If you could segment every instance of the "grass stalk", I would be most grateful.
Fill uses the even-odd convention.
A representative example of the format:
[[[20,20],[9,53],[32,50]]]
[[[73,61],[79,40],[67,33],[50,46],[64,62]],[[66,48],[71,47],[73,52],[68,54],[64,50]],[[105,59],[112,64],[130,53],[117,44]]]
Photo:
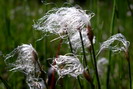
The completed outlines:
[[[80,38],[82,47],[83,52],[84,62],[85,66],[83,66],[88,68],[86,55],[84,45],[83,39],[81,31],[79,31]],[[88,70],[88,69],[87,68],[87,70]]]
[[[61,47],[63,40],[62,38],[59,43],[58,48],[56,54],[56,58],[58,58]]]
[[[0,79],[3,83],[6,88],[7,89],[11,89],[7,82],[0,76]]]
[[[96,55],[95,54],[94,46],[92,41],[89,42],[91,42],[92,52],[93,57],[94,61],[94,65],[95,69],[96,77],[98,85],[98,89],[101,89],[100,80],[99,79],[97,67]]]
[[[81,31],[79,29],[79,33],[81,42],[83,53],[85,66],[83,67],[87,67],[88,74],[87,74],[89,78],[90,79],[86,79],[90,82],[91,85],[91,88],[94,89],[95,87],[91,78],[89,74],[90,74],[87,63],[87,60],[85,51],[83,39]]]
[[[69,37],[68,35],[68,39],[71,52],[72,53],[74,54],[71,42]],[[77,76],[78,81],[80,88],[81,89],[83,89],[83,87],[80,81],[79,76]]]
[[[49,89],[55,89],[56,82],[55,77],[55,69],[53,69],[53,70],[48,72],[49,77],[48,82]],[[58,58],[61,47],[63,40],[64,39],[61,39],[58,45],[57,51],[56,54],[56,58]],[[53,65],[56,64],[54,61]]]
[[[44,83],[46,87],[46,89],[48,89],[48,86],[45,80],[46,75],[45,77],[46,74],[43,70],[40,63],[36,60],[37,65],[38,65],[41,72],[40,78],[41,77],[44,81]]]
[[[97,64],[95,52],[93,43],[93,39],[94,35],[93,37],[93,32],[90,26],[87,27],[88,33],[87,34],[89,41],[90,39],[91,47],[90,45],[91,49],[90,47],[91,50],[89,50],[92,56],[94,60],[91,62],[94,64],[95,72],[98,85],[98,89],[101,89],[100,80],[99,79],[97,67]],[[93,53],[91,53],[91,52],[92,52]],[[94,62],[95,63],[93,63],[93,62]]]
[[[90,49],[89,48],[90,57],[92,66],[94,69],[94,65],[93,67],[94,63],[92,53]]]
[[[130,88],[131,89],[132,89],[132,82],[131,71],[131,67],[129,55],[129,54],[128,50],[126,53],[125,51],[125,55],[128,63],[128,68],[129,76]]]
[[[109,54],[109,62],[107,72],[106,84],[106,88],[109,89],[110,89],[109,83],[110,73],[111,69],[110,64],[111,66],[111,62],[112,56],[111,58],[112,52],[110,49]],[[115,11],[116,3],[116,1],[115,0],[113,2],[113,9],[111,21],[110,28],[110,36],[113,35],[114,31],[113,27],[114,27]]]
[[[81,89],[83,89],[83,87],[80,81],[79,75],[78,77],[77,77],[80,88]]]
[[[109,54],[109,62],[107,71],[107,75],[106,84],[106,88],[109,89],[110,89],[109,82],[110,75],[110,71],[111,67],[110,68],[111,63],[111,59],[112,51],[110,49]]]
[[[128,60],[128,69],[129,73],[130,85],[130,89],[132,89],[132,80],[131,73],[131,69],[130,60]]]

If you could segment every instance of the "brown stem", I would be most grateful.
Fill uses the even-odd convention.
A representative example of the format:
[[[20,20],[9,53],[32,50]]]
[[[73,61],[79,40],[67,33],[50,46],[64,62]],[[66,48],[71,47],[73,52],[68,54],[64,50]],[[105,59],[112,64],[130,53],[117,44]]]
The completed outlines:
[[[95,89],[95,84],[94,86],[93,81],[91,77],[88,72],[84,70],[83,74],[86,80],[91,84],[91,88],[94,89]]]
[[[58,58],[61,47],[63,40],[62,38],[59,43],[56,55],[56,58]]]
[[[56,80],[55,77],[55,69],[50,69],[49,73],[48,74],[49,78],[48,83],[49,81],[49,89],[55,89]],[[61,39],[58,45],[58,46],[56,54],[56,58],[58,58],[61,47],[63,40],[64,39]],[[54,61],[53,64],[54,65],[57,63]],[[55,60],[56,60],[56,59],[55,58]]]

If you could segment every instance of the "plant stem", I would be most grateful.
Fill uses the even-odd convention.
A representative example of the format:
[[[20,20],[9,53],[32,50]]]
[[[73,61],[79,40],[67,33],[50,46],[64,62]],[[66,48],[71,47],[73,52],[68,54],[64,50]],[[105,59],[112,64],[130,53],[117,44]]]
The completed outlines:
[[[37,64],[41,73],[40,76],[44,81],[44,83],[46,87],[46,89],[48,89],[47,84],[45,80],[46,75],[45,77],[46,74],[43,70],[40,63],[39,63],[38,59],[38,55],[33,51],[32,53],[34,56],[35,63],[35,67],[36,65]],[[36,71],[36,67],[35,68]],[[35,74],[36,76],[36,73]]]
[[[81,89],[83,89],[83,87],[80,81],[79,76],[77,77],[80,88]]]
[[[92,64],[93,69],[95,67],[93,66],[94,64],[93,58],[91,50],[89,50],[91,62]]]
[[[130,60],[128,60],[128,68],[129,72],[130,84],[130,89],[132,89],[132,82],[131,73],[131,69]]]
[[[79,29],[80,38],[82,47],[84,59],[85,66],[83,66],[88,68],[87,64],[87,60],[85,51],[84,44],[81,32]],[[87,68],[87,70],[88,70],[88,69]]]
[[[0,76],[0,80],[2,81],[6,88],[7,89],[11,89],[7,82]]]
[[[71,52],[72,53],[74,54],[71,42],[69,37],[68,35],[68,39]],[[81,89],[83,89],[83,87],[80,81],[79,76],[76,78],[78,78],[78,82]]]
[[[95,53],[94,48],[93,42],[91,40],[90,43],[91,41],[92,53],[94,61],[94,64],[96,76],[98,85],[98,89],[101,89],[100,82],[97,69],[97,65]]]
[[[114,28],[114,24],[115,14],[115,8],[116,4],[115,0],[114,0],[113,5],[113,9],[111,21],[110,30],[110,36],[113,35],[114,31],[113,26]],[[109,84],[109,80],[111,67],[110,68],[111,62],[111,57],[112,53],[110,49],[109,54],[109,63],[107,71],[107,75],[106,84],[106,88],[109,89],[110,88]]]
[[[41,77],[44,81],[44,83],[46,87],[46,89],[48,89],[48,86],[45,80],[45,76],[46,74],[41,67],[41,65],[38,61],[37,59],[36,62],[41,72],[40,78]]]
[[[55,81],[56,83],[55,76],[55,70],[54,68],[51,74],[51,78],[52,76],[50,84],[49,89],[55,89]],[[57,51],[56,54],[56,58],[58,58],[60,50],[62,45],[63,39],[61,39],[58,45]],[[55,62],[54,62],[53,65],[57,63]]]
[[[62,38],[59,43],[56,55],[56,58],[58,58],[61,47],[63,40]]]
[[[85,66],[83,67],[87,67],[88,74],[91,74],[89,72],[89,70],[87,64],[87,60],[85,51],[84,44],[81,31],[79,29],[80,38],[82,47],[84,59]],[[91,78],[89,75],[90,79],[88,81],[90,82],[91,86],[92,89],[95,89],[95,87]]]
[[[125,51],[125,55],[128,63],[128,69],[130,82],[130,89],[132,89],[132,82],[131,71],[131,67],[129,55],[128,50],[126,53]]]
[[[110,72],[111,67],[110,69],[111,61],[111,57],[112,51],[110,49],[109,54],[109,62],[107,71],[107,75],[106,84],[106,88],[109,89],[110,89],[109,84]]]
[[[110,35],[111,37],[114,33],[114,28],[113,30],[114,25],[115,13],[116,8],[116,4],[115,0],[114,1],[113,6],[113,10],[112,15],[110,28]]]

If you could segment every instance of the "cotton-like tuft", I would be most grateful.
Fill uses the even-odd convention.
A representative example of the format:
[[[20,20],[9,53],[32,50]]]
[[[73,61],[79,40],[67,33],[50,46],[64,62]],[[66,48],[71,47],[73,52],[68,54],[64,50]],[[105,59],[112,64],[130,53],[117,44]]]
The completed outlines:
[[[78,58],[75,56],[60,55],[59,56],[59,57],[54,59],[55,65],[52,65],[52,66],[57,72],[60,77],[62,77],[66,75],[71,75],[72,77],[76,77],[81,74],[83,73],[84,69]]]
[[[31,77],[30,79],[28,76],[26,81],[30,89],[45,89],[46,87],[44,84],[44,82],[42,78],[33,78]]]
[[[101,51],[105,50],[103,49],[111,48],[112,51],[115,52],[123,51],[126,52],[128,51],[128,48],[130,44],[130,42],[126,40],[126,39],[121,33],[117,33],[119,34],[116,34],[112,36],[107,40],[102,43],[100,47],[100,49],[98,54],[98,56],[100,52],[101,54]],[[116,40],[117,44],[115,45],[112,44],[115,43]]]
[[[49,32],[54,34],[58,34],[61,37],[65,37],[61,35],[63,35],[67,33],[70,34],[75,33],[73,32],[77,31],[78,28],[82,28],[80,29],[87,27],[89,24],[90,26],[90,20],[94,15],[94,13],[86,14],[86,11],[81,9],[78,9],[74,7],[63,7],[59,8],[54,8],[46,13],[46,15],[45,15],[37,21],[38,22],[34,24],[33,27],[38,30],[40,30],[44,32]]]
[[[19,46],[16,48],[10,53],[5,56],[5,61],[12,69],[9,71],[20,71],[26,74],[26,75],[33,74],[37,72],[40,72],[40,70],[36,61],[38,61],[37,54],[37,53],[33,47],[31,46],[33,45],[22,44],[24,45]]]
[[[82,45],[80,36],[79,31],[76,31],[74,34],[69,36],[73,49],[76,51],[81,48],[82,48]],[[83,43],[85,48],[87,48],[91,46],[91,43],[89,39],[88,38],[88,34],[87,36],[88,31],[86,27],[85,29],[81,30],[81,32]],[[95,43],[95,36],[93,39],[93,43]],[[69,45],[69,42],[68,43]]]

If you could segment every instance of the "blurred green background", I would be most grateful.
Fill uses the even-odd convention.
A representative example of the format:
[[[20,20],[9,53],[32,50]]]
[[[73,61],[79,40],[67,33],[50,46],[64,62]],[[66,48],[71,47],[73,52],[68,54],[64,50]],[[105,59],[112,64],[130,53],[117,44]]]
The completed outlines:
[[[5,65],[3,56],[9,53],[15,48],[19,45],[23,44],[32,44],[38,52],[41,63],[46,71],[47,71],[49,66],[49,62],[46,59],[55,57],[57,48],[59,41],[49,42],[55,37],[53,36],[49,36],[45,38],[40,41],[35,41],[40,38],[41,38],[43,34],[41,32],[34,30],[32,26],[34,23],[34,21],[36,21],[44,15],[49,10],[55,7],[69,6],[73,6],[78,5],[84,9],[84,10],[88,10],[95,13],[95,15],[91,20],[92,27],[96,38],[95,48],[97,53],[100,44],[105,40],[110,37],[110,27],[112,14],[113,6],[113,0],[59,0],[0,0],[0,75],[3,79],[7,81],[10,86],[14,89],[28,89],[28,88],[25,81],[25,77],[22,73],[18,72],[12,72],[8,71],[8,67]],[[116,6],[114,24],[114,34],[119,33],[119,32],[123,34],[130,43],[130,47],[129,49],[131,61],[131,70],[133,67],[133,59],[132,61],[133,55],[133,4],[133,0],[116,0]],[[123,55],[124,54],[114,54],[113,57],[111,69],[111,80],[110,78],[111,85],[111,89],[128,89],[129,87],[129,82],[127,68],[127,63]],[[75,81],[75,79],[70,77],[66,77],[62,80],[63,82],[63,88],[59,85],[57,87],[61,89],[73,89],[79,89],[79,86],[73,87],[78,83],[76,82],[74,86],[73,82]],[[64,44],[61,50],[60,54],[64,54],[70,51],[68,50],[70,49],[66,49],[66,45]],[[105,80],[106,76],[104,75],[100,80],[102,85],[102,89],[105,89]],[[83,79],[81,79],[82,83],[83,84],[85,89],[89,86],[87,82]],[[0,80],[0,89],[5,89],[5,88],[2,82]],[[108,56],[105,52],[100,56],[104,56],[106,57]],[[132,76],[133,74],[133,69],[132,71]]]

